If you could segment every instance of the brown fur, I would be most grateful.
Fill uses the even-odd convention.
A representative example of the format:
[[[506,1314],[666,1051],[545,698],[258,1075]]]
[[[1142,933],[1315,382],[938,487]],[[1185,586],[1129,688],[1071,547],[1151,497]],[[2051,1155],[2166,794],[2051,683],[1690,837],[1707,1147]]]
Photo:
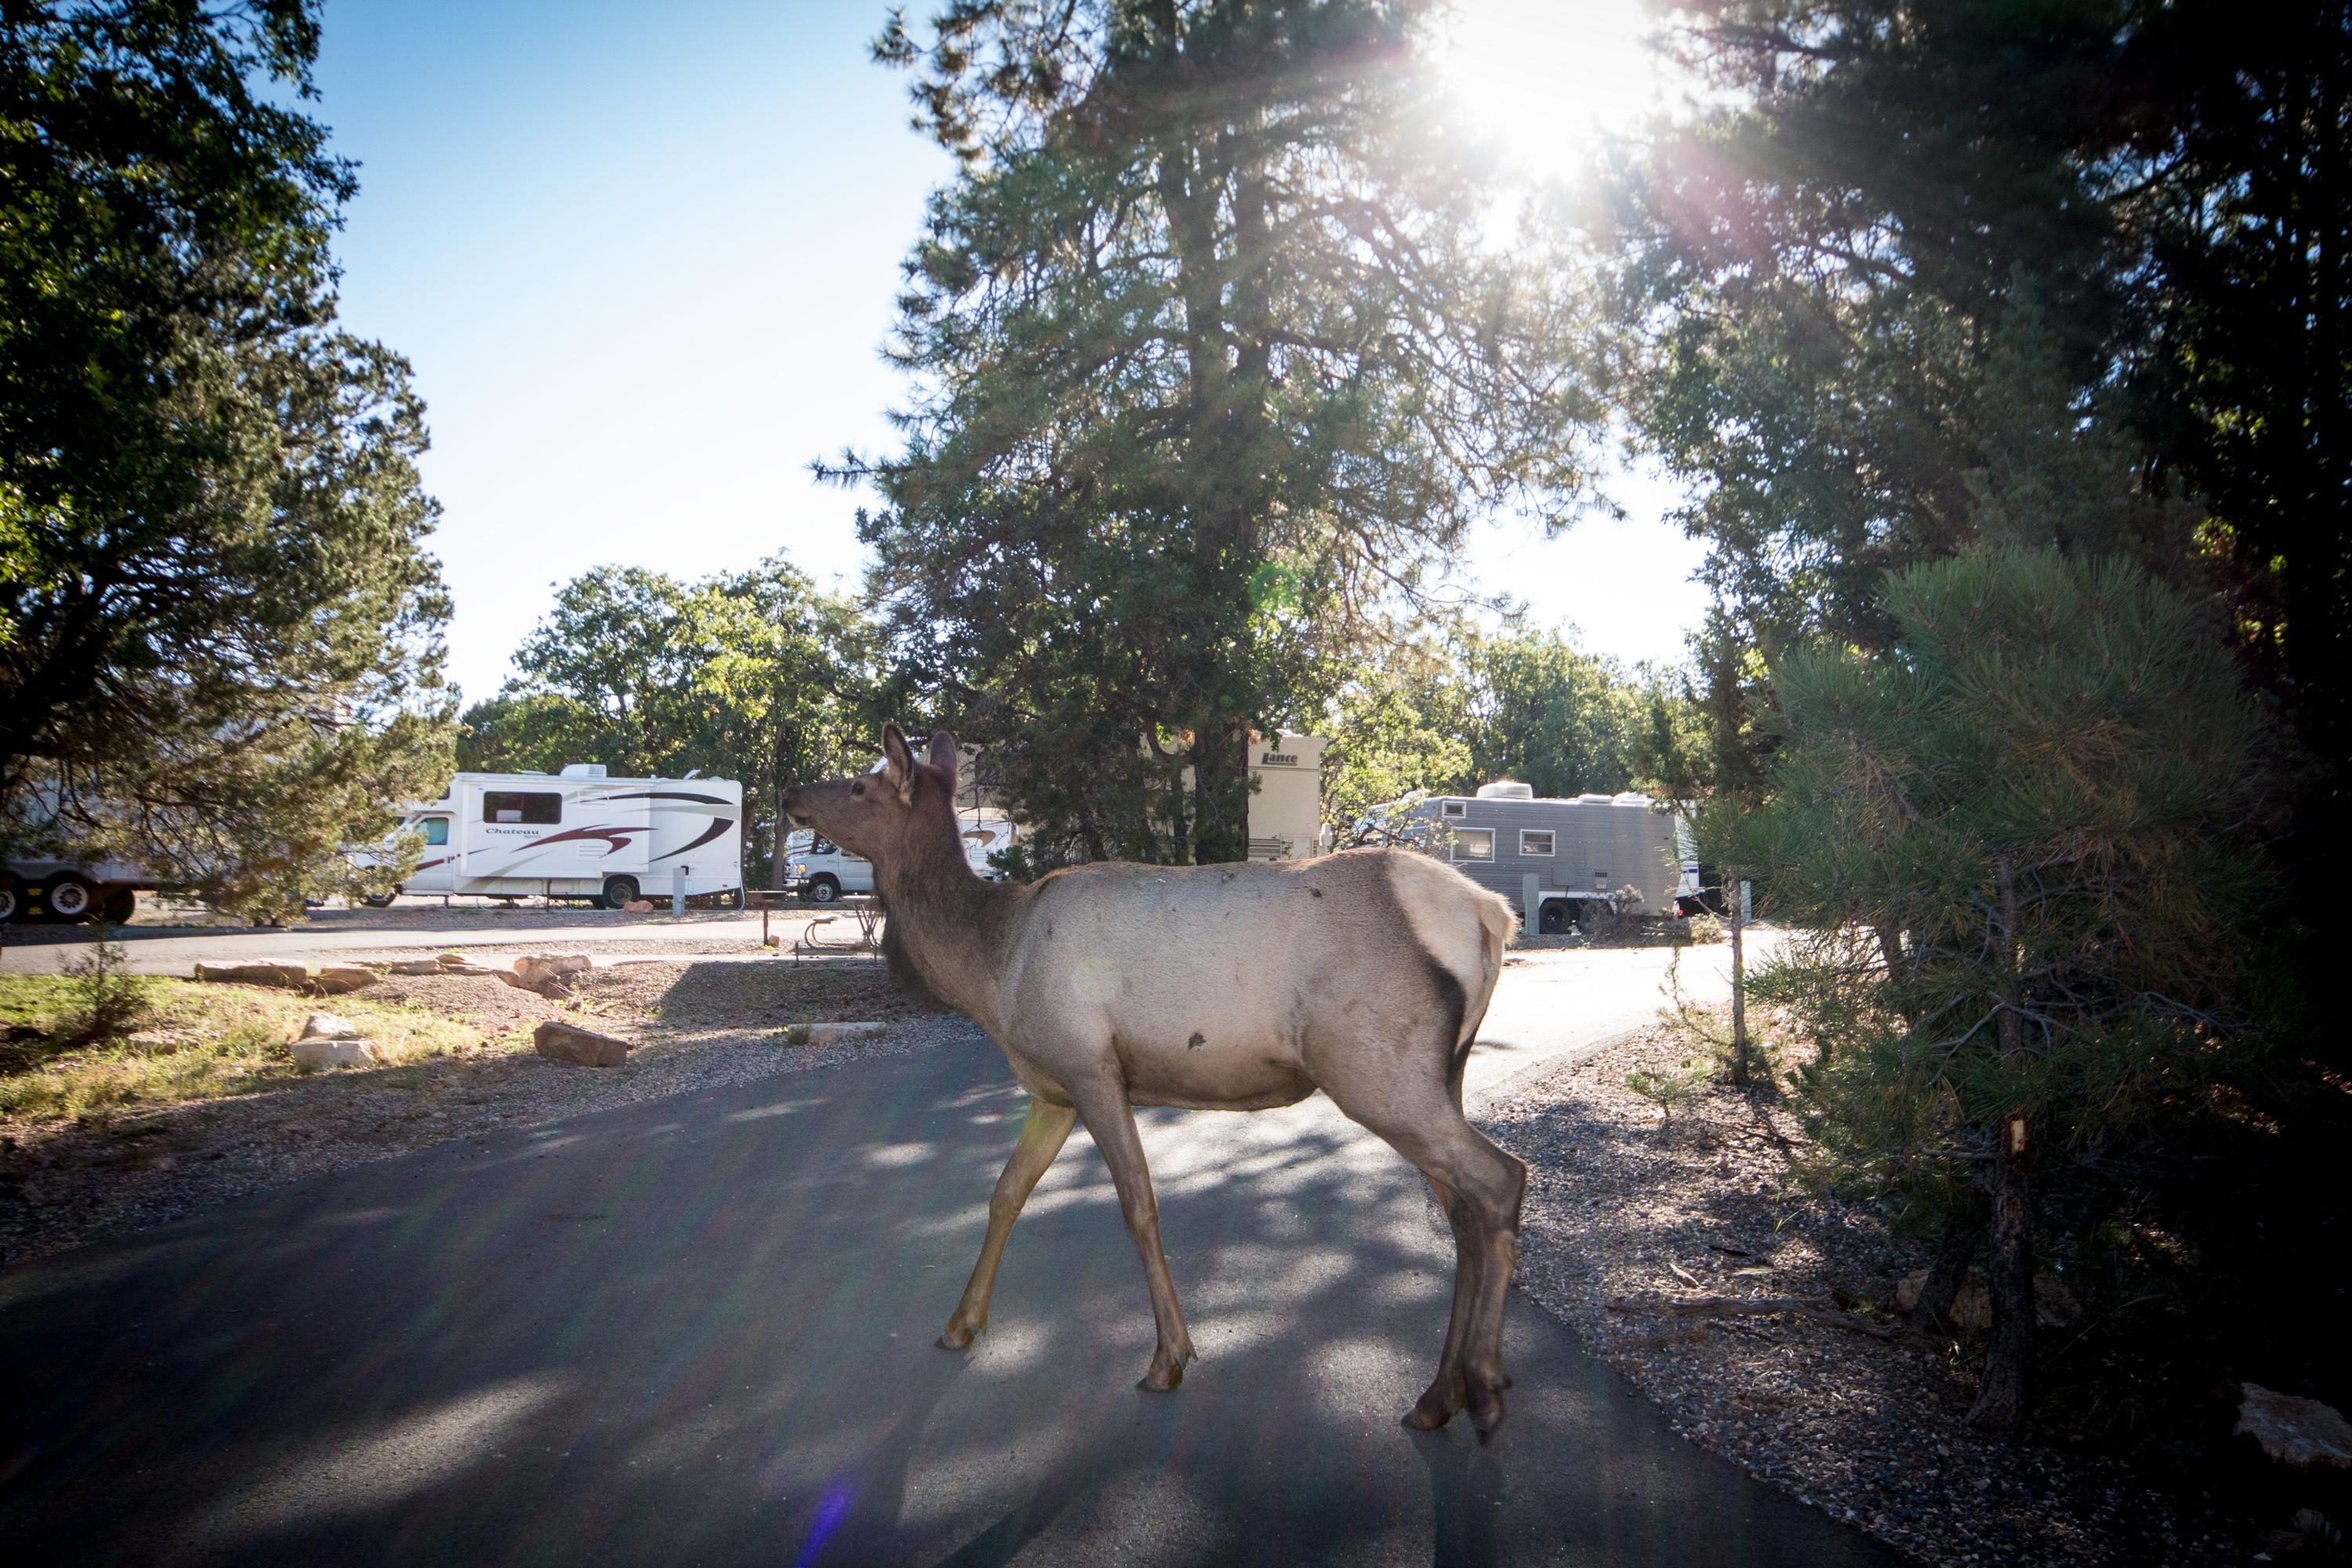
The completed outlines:
[[[1431,1429],[1466,1405],[1484,1437],[1502,1417],[1501,1327],[1526,1168],[1471,1128],[1460,1110],[1461,1070],[1496,983],[1512,920],[1508,906],[1441,864],[1406,851],[1369,850],[1299,862],[1189,868],[1102,864],[1067,868],[1028,885],[991,884],[971,874],[953,823],[954,740],[942,731],[919,762],[894,725],[884,731],[885,770],[789,791],[786,812],[872,862],[890,919],[885,949],[896,973],[979,1023],[999,1045],[1034,1103],[993,1197],[981,1258],[940,1342],[960,1350],[983,1327],[996,1268],[1014,1218],[1077,1118],[1084,1118],[1109,1168],[1150,1287],[1160,1341],[1143,1387],[1174,1388],[1192,1353],[1158,1236],[1157,1209],[1131,1109],[1136,1103],[1244,1110],[1291,1104],[1319,1089],[1422,1170],[1456,1232],[1457,1289],[1437,1377],[1406,1421]]]

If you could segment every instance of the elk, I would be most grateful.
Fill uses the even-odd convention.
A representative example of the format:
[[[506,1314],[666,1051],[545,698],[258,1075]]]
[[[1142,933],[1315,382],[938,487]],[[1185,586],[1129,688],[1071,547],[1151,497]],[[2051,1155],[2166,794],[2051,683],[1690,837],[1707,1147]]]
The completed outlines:
[[[1504,1417],[1501,1337],[1527,1168],[1468,1123],[1460,1100],[1466,1058],[1495,987],[1513,916],[1507,904],[1443,863],[1407,849],[1363,849],[1298,861],[1178,867],[1103,862],[1056,870],[1031,884],[994,884],[970,871],[952,816],[958,751],[950,732],[935,732],[920,762],[897,725],[883,730],[884,765],[876,773],[789,789],[784,814],[870,860],[889,921],[891,959],[911,981],[978,1024],[1002,1049],[1031,1105],[992,1198],[982,1253],[938,1345],[961,1352],[985,1328],[995,1275],[1016,1216],[1080,1118],[1103,1155],[1147,1279],[1158,1342],[1140,1389],[1172,1391],[1194,1354],[1159,1237],[1156,1202],[1132,1107],[1254,1110],[1292,1105],[1320,1089],[1346,1115],[1382,1138],[1422,1173],[1452,1226],[1458,1258],[1451,1314],[1435,1378],[1403,1419],[1411,1428],[1437,1430],[1465,1407],[1483,1443]]]

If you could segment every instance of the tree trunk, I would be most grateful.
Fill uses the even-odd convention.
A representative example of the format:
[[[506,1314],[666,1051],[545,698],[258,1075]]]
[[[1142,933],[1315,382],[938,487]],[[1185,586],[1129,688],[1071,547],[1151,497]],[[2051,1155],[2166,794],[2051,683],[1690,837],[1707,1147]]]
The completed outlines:
[[[2005,1121],[1994,1165],[1989,1276],[1992,1322],[1990,1339],[1977,1400],[1967,1419],[1980,1431],[2007,1434],[2017,1430],[2028,1408],[2034,1349],[2033,1248],[2030,1189],[2027,1170],[2031,1151],[2029,1120],[2020,1111]]]
[[[2010,1433],[2021,1425],[2029,1404],[2035,1335],[2033,1237],[2028,1170],[2032,1152],[2031,1121],[2025,1109],[2018,1106],[2003,1116],[1994,1157],[1989,1268],[1992,1329],[1978,1398],[1968,1417],[1970,1425],[1985,1432]],[[1997,861],[1996,874],[2000,910],[2000,992],[1998,1027],[2002,1063],[2012,1072],[2023,1065],[2025,1047],[2021,949],[2015,879],[2008,855]]]
[[[1194,859],[1197,864],[1233,862],[1248,858],[1249,734],[1247,724],[1229,721],[1196,731],[1192,757],[1195,801],[1193,829]]]

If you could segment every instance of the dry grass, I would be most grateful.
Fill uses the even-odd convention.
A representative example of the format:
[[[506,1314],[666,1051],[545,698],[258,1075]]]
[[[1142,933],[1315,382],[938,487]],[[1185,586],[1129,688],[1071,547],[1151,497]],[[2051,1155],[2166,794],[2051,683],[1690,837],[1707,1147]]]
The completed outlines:
[[[418,1061],[483,1044],[482,1031],[420,1006],[343,997],[321,1000],[268,989],[146,978],[134,981],[140,1014],[127,1038],[89,1040],[78,1037],[76,983],[64,976],[0,975],[0,1121],[40,1123],[122,1109],[157,1106],[254,1092],[304,1075],[288,1048],[310,1014],[327,1009],[346,1017],[403,1061]]]

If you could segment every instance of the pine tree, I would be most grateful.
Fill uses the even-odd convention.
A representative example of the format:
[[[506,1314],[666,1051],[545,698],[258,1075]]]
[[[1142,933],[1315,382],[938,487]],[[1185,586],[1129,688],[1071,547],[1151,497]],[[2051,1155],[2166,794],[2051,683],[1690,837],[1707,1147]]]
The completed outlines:
[[[1784,658],[1772,671],[1783,742],[1773,759],[1773,795],[1746,823],[1744,853],[1769,871],[1777,915],[1797,930],[1756,986],[1805,1020],[1823,1053],[1802,1081],[1818,1138],[1838,1168],[1969,1239],[1988,1215],[1994,1331],[1973,1419],[1990,1429],[2013,1428],[2028,1407],[2044,1186],[2067,1181],[2073,1162],[2119,1159],[2166,1100],[2191,1092],[2249,1037],[2253,952],[2249,923],[2272,887],[2261,847],[2266,791],[2264,720],[2206,614],[2126,561],[1990,549],[1892,574],[1881,592],[1893,644],[1883,657],[1832,647]]]
[[[1444,110],[1418,57],[1433,6],[1361,0],[956,0],[924,31],[894,19],[877,52],[913,74],[919,126],[961,160],[909,262],[894,353],[916,388],[900,455],[838,471],[877,480],[887,505],[863,525],[900,648],[968,732],[989,744],[1040,834],[1077,852],[1217,861],[1245,854],[1249,734],[1306,712],[1382,605],[1420,594],[1474,517],[1512,492],[1568,493],[1580,484],[1573,447],[1601,412],[1583,376],[1566,278],[1528,275],[1486,241],[1488,169]],[[1189,764],[1195,784],[1187,801],[1169,788]]]

